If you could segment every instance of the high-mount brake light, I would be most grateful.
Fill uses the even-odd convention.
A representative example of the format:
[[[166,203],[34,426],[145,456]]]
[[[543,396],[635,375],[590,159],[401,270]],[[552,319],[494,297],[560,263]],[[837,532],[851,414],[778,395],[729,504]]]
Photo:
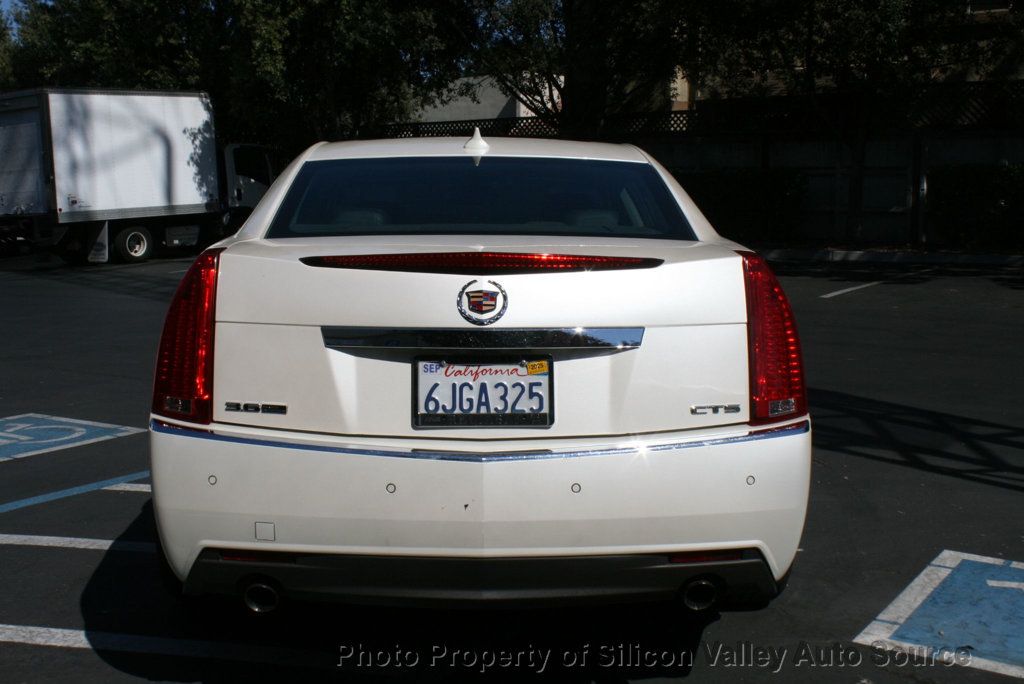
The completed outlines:
[[[309,266],[333,268],[470,275],[504,275],[525,273],[624,270],[653,268],[663,263],[662,259],[631,257],[530,253],[489,252],[443,252],[435,253],[372,254],[306,257],[299,260]]]
[[[791,307],[778,281],[765,260],[754,253],[740,252],[743,262],[747,306],[751,412],[750,425],[759,425],[786,420],[803,415],[807,412],[805,381],[799,337]]]
[[[168,311],[160,343],[155,374],[152,413],[194,423],[209,424],[212,419],[213,362],[216,294],[220,249],[211,249],[202,253],[191,266],[179,285]]]

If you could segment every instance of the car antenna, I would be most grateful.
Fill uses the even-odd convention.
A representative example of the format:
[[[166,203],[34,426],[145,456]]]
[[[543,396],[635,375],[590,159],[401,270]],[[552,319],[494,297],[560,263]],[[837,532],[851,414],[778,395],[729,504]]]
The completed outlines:
[[[468,153],[473,154],[474,165],[479,166],[481,156],[487,152],[490,146],[482,137],[479,127],[475,127],[473,135],[470,139],[464,146],[464,150]]]

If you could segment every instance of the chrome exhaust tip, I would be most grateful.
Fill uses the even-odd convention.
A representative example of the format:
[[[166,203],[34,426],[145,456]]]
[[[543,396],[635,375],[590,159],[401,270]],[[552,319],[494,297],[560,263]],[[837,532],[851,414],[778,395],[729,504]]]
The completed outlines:
[[[265,614],[273,612],[280,604],[280,595],[277,588],[265,582],[255,581],[248,584],[242,592],[242,597],[244,604],[249,611],[256,614]]]
[[[681,592],[684,605],[689,609],[695,612],[703,611],[712,607],[718,599],[718,589],[714,583],[707,579],[696,579],[685,584]]]

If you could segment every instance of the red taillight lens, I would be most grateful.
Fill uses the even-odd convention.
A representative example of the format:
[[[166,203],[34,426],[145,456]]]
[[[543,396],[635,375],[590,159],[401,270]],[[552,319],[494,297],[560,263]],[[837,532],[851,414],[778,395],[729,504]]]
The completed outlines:
[[[561,272],[618,270],[652,268],[661,264],[664,260],[651,258],[525,253],[474,252],[453,252],[449,253],[418,253],[326,256],[301,258],[301,262],[309,266],[373,270],[476,275],[492,274],[497,275],[551,271]]]
[[[742,252],[747,304],[751,410],[750,424],[766,424],[806,414],[806,391],[800,343],[792,310],[778,281],[763,258],[753,253]]]
[[[159,415],[197,423],[209,424],[212,417],[213,360],[216,291],[220,249],[211,249],[201,254],[186,273],[175,294],[166,317],[158,354],[154,385],[152,412]]]

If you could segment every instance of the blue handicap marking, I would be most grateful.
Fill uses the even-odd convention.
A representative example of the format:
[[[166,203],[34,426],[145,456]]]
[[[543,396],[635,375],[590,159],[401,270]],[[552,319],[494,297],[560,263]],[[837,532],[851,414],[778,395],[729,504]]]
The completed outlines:
[[[1024,563],[945,550],[854,641],[861,644],[911,652],[929,651],[943,655],[955,655],[954,663],[989,671],[1024,678]]]
[[[892,636],[896,640],[919,644],[950,643],[954,645],[971,645],[974,656],[1024,666],[1024,570],[1007,565],[1000,566],[963,559]]]
[[[24,414],[0,419],[0,460],[15,459],[143,432],[141,429],[41,414]]]

